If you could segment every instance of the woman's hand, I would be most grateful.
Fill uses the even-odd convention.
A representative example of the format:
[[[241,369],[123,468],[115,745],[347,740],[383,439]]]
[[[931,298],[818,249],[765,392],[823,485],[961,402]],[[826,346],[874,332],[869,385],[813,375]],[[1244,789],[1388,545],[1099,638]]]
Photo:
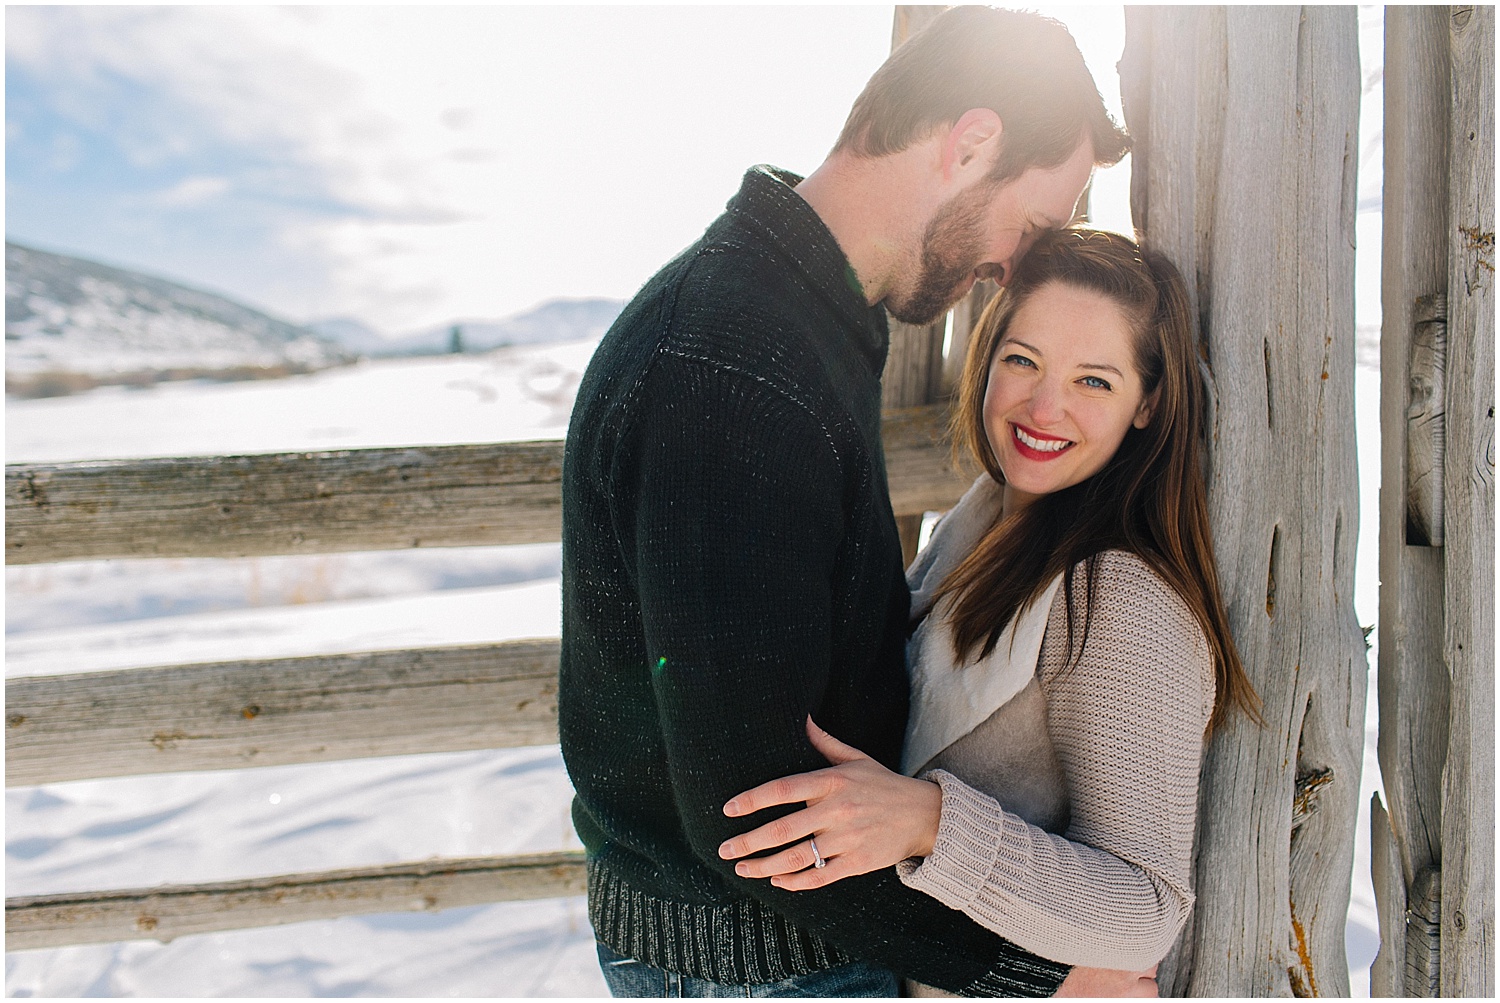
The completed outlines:
[[[812,745],[834,765],[827,769],[781,778],[735,796],[722,809],[730,817],[745,816],[771,806],[806,802],[807,807],[723,843],[719,848],[721,858],[734,859],[779,846],[796,844],[770,856],[737,862],[736,873],[742,877],[769,878],[776,887],[796,891],[821,887],[843,878],[888,867],[909,857],[930,855],[937,832],[941,807],[941,792],[938,785],[896,774],[861,752],[828,735],[808,717],[807,729]]]

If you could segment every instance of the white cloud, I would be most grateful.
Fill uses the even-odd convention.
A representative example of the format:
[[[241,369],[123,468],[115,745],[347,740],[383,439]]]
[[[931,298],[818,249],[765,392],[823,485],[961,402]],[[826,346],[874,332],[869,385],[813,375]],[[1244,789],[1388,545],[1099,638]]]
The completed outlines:
[[[191,176],[184,179],[170,188],[154,194],[150,201],[154,204],[165,207],[181,207],[201,205],[229,191],[232,185],[228,178],[209,176]]]
[[[135,87],[153,100],[127,139],[137,164],[160,164],[212,141],[254,153],[266,163],[313,179],[329,202],[350,212],[293,215],[278,236],[288,249],[313,249],[327,264],[326,288],[306,288],[287,313],[353,313],[387,329],[518,310],[552,295],[628,295],[653,269],[702,232],[751,163],[769,159],[805,171],[817,166],[858,88],[884,55],[890,16],[886,9],[191,7],[10,8],[7,56],[66,95],[67,114],[98,124],[105,97]],[[191,175],[164,197],[176,206],[224,192]],[[236,190],[251,190],[250,179],[234,177]]]
[[[209,7],[8,8],[7,56],[68,95],[78,120],[98,119],[104,96],[135,88],[148,97],[130,134],[132,155],[140,163],[166,163],[211,141],[247,153],[239,172],[196,163],[158,197],[177,207],[284,192],[318,205],[274,213],[277,247],[292,259],[322,262],[324,273],[258,297],[294,317],[353,315],[389,332],[465,317],[502,316],[553,296],[629,296],[653,271],[698,236],[733,193],[745,168],[762,161],[805,172],[815,168],[834,140],[853,99],[888,51],[890,7]],[[1092,15],[1079,41],[1116,59],[1119,37],[1097,39]]]
[[[131,108],[155,135],[138,135],[140,162],[149,164],[196,146],[205,131],[224,141],[292,152],[308,149],[306,136],[322,108],[335,117],[347,115],[351,81],[295,48],[278,42],[271,30],[276,12],[257,8],[215,7],[103,7],[23,7],[7,9],[7,59],[36,79],[53,85],[59,112],[81,123],[102,128],[121,109],[122,99],[141,94],[153,103]]]

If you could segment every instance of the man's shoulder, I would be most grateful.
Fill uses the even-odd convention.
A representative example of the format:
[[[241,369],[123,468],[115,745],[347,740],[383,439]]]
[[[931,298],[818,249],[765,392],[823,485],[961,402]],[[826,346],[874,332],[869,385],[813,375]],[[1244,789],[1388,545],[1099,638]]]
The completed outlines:
[[[695,242],[660,268],[643,286],[625,308],[611,330],[612,340],[657,341],[671,334],[705,324],[718,328],[751,327],[759,316],[797,316],[788,293],[804,283],[796,268],[727,211]]]

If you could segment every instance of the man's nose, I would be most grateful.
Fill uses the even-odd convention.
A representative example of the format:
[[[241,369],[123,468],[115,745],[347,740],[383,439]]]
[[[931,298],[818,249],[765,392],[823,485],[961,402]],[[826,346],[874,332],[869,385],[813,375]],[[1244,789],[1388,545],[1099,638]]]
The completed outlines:
[[[1009,254],[991,267],[997,272],[998,276],[991,276],[1002,288],[1008,286],[1013,279],[1016,268],[1021,260],[1035,242],[1039,233],[1028,233],[1020,238],[1011,250]]]
[[[988,263],[975,271],[982,278],[992,280],[1004,289],[1011,281],[1013,277],[1015,255],[1013,255],[1000,262]]]

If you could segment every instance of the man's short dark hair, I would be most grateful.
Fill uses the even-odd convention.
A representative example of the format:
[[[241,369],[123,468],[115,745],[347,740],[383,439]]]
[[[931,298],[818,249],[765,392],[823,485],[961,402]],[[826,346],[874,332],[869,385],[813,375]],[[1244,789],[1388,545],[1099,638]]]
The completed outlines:
[[[1003,123],[1002,153],[988,176],[993,183],[1009,181],[1032,167],[1055,168],[1068,160],[1084,137],[1090,141],[1096,165],[1116,164],[1129,149],[1129,139],[1109,115],[1073,38],[1061,23],[1034,13],[967,5],[946,10],[896,50],[874,74],[855,103],[834,149],[872,157],[895,153],[952,124],[971,108],[991,108]]]

